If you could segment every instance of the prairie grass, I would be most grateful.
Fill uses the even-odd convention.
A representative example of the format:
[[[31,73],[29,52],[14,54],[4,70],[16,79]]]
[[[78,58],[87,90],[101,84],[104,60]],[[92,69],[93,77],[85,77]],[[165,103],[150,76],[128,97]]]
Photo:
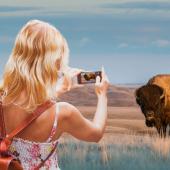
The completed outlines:
[[[140,135],[131,133],[129,134],[114,134],[105,136],[99,143],[88,143],[79,141],[73,138],[67,137],[61,139],[58,146],[59,162],[60,168],[63,170],[165,170],[169,169],[170,165],[170,138],[161,139],[158,135],[148,135],[150,134]]]

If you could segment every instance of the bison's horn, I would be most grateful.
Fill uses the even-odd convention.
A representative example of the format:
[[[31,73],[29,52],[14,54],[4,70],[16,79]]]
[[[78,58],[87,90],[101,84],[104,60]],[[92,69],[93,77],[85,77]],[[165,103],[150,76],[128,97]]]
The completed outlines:
[[[161,94],[160,99],[163,99],[165,96],[165,90],[162,95]]]

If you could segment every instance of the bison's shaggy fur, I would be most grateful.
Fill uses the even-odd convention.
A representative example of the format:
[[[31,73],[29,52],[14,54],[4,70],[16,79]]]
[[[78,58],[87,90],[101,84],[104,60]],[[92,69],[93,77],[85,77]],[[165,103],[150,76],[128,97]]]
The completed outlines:
[[[141,87],[136,90],[136,101],[139,105],[145,117],[146,121],[146,125],[149,127],[156,127],[157,130],[160,135],[165,137],[167,133],[167,128],[169,124],[170,126],[170,75],[157,75],[155,76],[149,80],[147,84]]]

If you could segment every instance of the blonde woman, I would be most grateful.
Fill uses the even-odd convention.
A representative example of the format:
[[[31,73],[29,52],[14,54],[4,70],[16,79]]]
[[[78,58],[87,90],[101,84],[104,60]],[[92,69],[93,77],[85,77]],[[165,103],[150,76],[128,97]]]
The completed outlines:
[[[11,132],[14,129],[24,120],[41,104],[48,100],[55,100],[56,96],[65,91],[69,90],[74,87],[71,83],[72,76],[77,75],[77,70],[68,67],[68,54],[69,52],[67,42],[58,30],[53,26],[45,22],[37,20],[31,20],[22,28],[18,34],[11,54],[4,70],[2,88],[1,86],[3,109],[6,128],[7,133]],[[107,115],[107,98],[106,94],[108,87],[108,79],[103,69],[102,76],[102,82],[98,76],[95,86],[95,90],[98,98],[98,102],[93,121],[91,121],[83,117],[79,110],[71,104],[64,102],[58,102],[48,109],[20,134],[13,139],[10,149],[13,154],[20,160],[24,169],[31,170],[41,163],[49,154],[52,148],[58,141],[61,135],[65,132],[70,134],[78,139],[91,142],[98,142],[103,135],[106,123]],[[57,152],[56,150],[43,165],[42,169],[50,169],[52,170],[59,169],[57,157]],[[56,85],[58,81],[58,76],[61,72],[65,73],[60,89],[56,92]],[[71,72],[72,69],[72,75],[66,73]]]

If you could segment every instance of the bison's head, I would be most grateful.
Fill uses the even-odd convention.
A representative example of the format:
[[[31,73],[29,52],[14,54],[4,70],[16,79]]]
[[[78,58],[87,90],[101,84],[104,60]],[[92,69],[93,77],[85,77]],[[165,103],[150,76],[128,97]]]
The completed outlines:
[[[165,101],[165,97],[164,90],[160,87],[156,85],[144,85],[136,90],[136,101],[140,107],[142,112],[143,112],[144,116],[145,116],[146,122],[145,122],[148,127],[151,127],[156,126],[156,123],[160,122],[160,118],[164,107]]]

